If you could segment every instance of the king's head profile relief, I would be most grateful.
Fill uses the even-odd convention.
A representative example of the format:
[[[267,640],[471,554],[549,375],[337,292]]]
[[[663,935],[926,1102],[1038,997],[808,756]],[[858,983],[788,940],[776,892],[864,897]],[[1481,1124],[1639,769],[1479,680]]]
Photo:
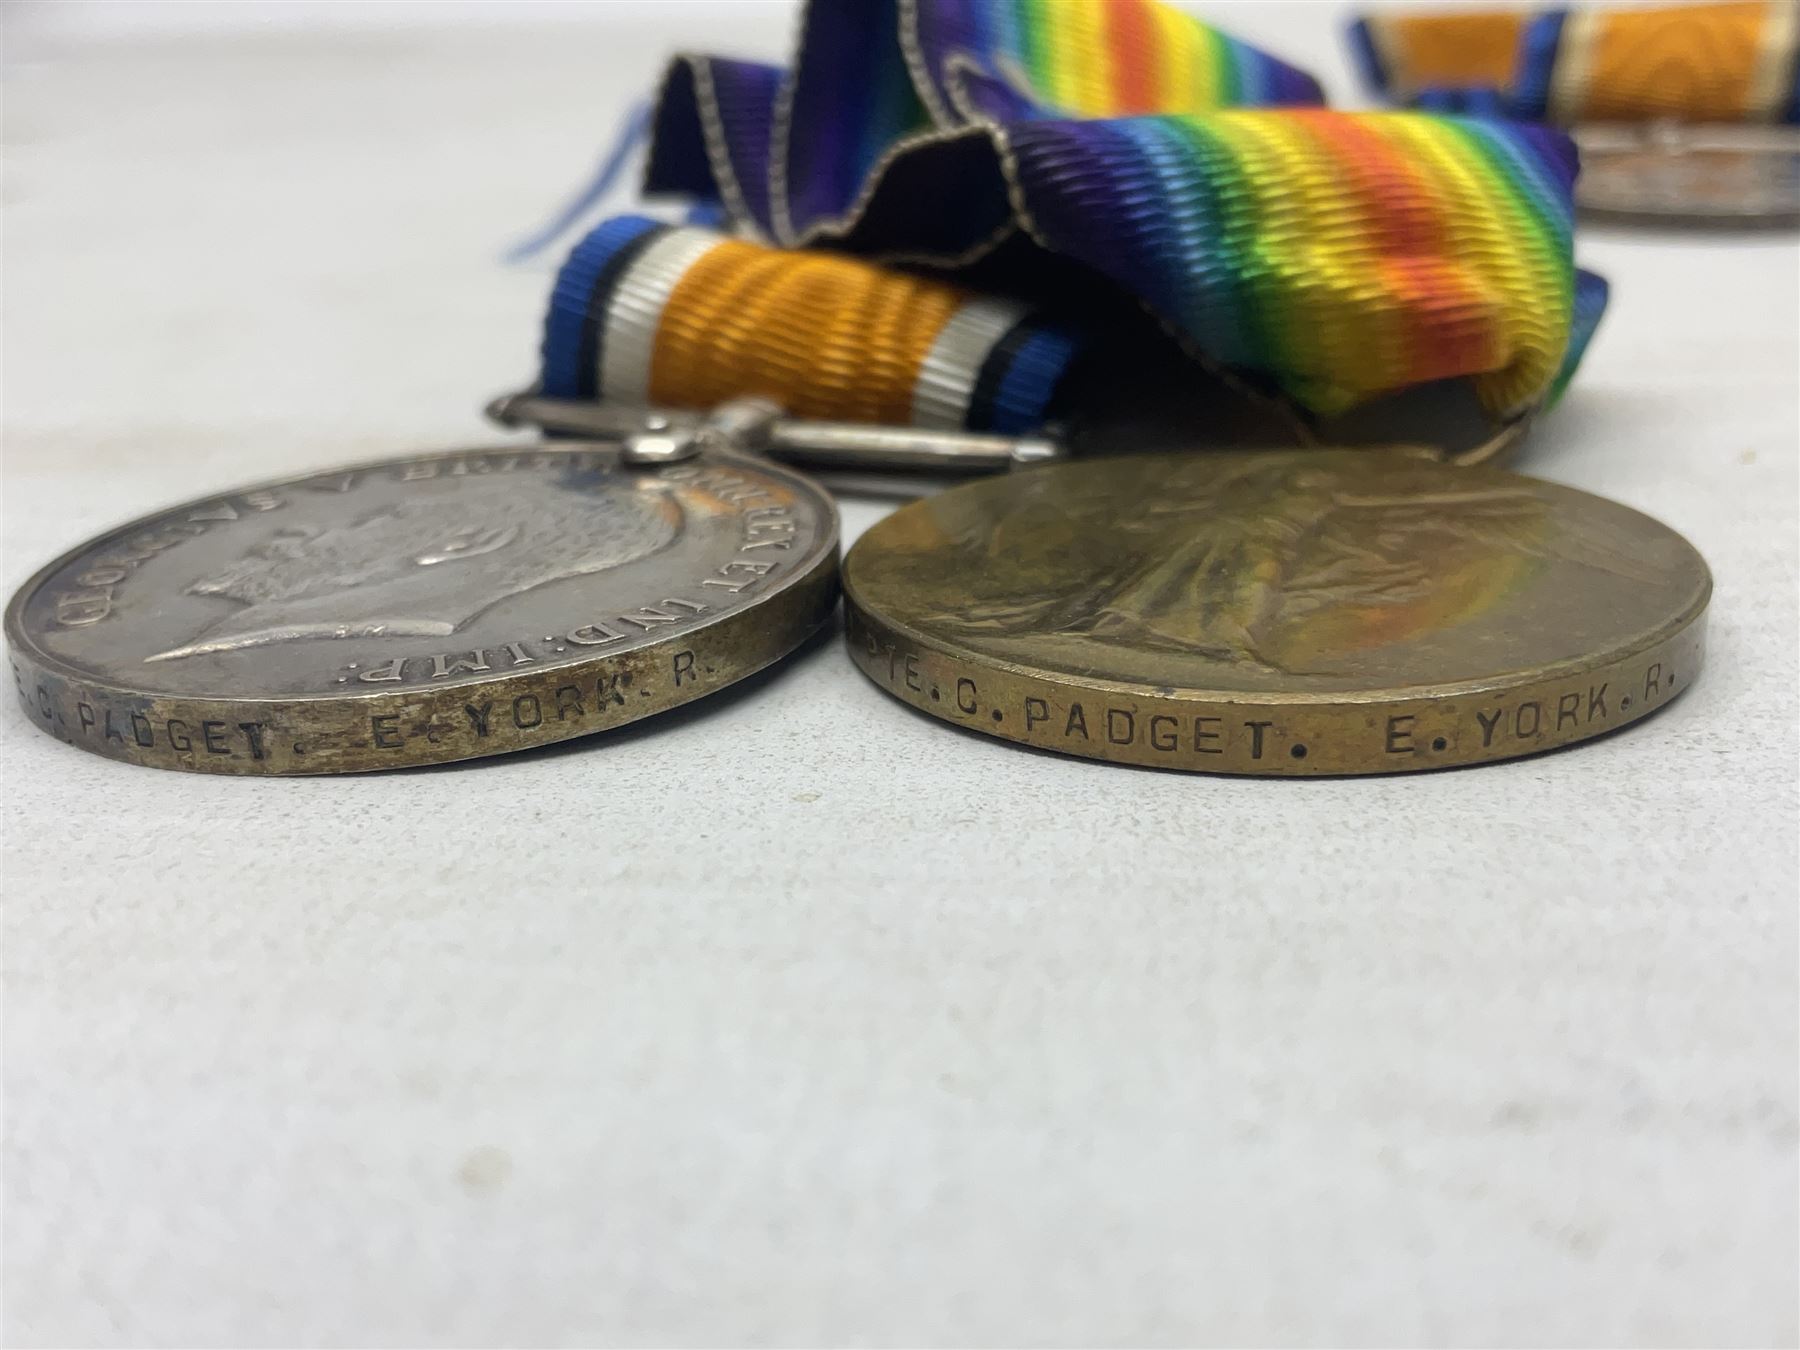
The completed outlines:
[[[683,525],[680,505],[668,492],[568,479],[525,494],[497,479],[468,477],[449,490],[395,502],[340,523],[275,525],[235,560],[188,585],[188,593],[234,602],[238,606],[182,643],[145,659],[155,662],[314,639],[450,635],[502,600],[562,579],[610,570],[652,555],[675,539]]]

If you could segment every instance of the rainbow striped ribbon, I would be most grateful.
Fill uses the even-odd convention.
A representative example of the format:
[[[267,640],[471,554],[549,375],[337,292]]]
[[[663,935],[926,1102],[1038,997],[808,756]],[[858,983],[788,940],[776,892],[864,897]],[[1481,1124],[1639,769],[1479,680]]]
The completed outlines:
[[[1565,125],[1594,121],[1800,122],[1800,3],[1795,0],[1726,0],[1714,3],[1654,7],[1382,13],[1359,18],[1351,27],[1352,44],[1370,85],[1386,98],[1421,108],[1489,111]]]
[[[1560,132],[1497,120],[1416,114],[1328,112],[1312,77],[1153,0],[811,0],[793,71],[699,56],[675,61],[658,98],[646,188],[702,202],[729,223],[737,239],[609,221],[577,248],[559,279],[546,332],[543,386],[563,396],[644,397],[685,405],[750,391],[814,415],[951,420],[976,428],[1021,428],[1054,413],[1067,375],[1110,330],[1094,295],[1137,302],[1196,360],[1281,394],[1298,410],[1325,416],[1432,381],[1468,380],[1495,421],[1516,419],[1555,397],[1604,308],[1605,285],[1572,265],[1573,147]],[[895,270],[895,262],[1023,299],[1004,300]]]

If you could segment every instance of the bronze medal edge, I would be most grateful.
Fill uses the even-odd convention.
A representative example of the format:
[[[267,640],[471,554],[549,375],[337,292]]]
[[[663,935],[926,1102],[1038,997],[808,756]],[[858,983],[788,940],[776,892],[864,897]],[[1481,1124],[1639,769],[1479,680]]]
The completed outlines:
[[[1361,694],[1162,689],[1032,668],[959,648],[873,611],[856,593],[853,549],[843,571],[846,646],[853,663],[883,692],[945,723],[1032,748],[1117,764],[1210,774],[1309,778],[1389,775],[1470,766],[1532,756],[1609,734],[1662,709],[1692,685],[1702,668],[1711,579],[1703,570],[1695,598],[1682,612],[1635,641],[1596,656],[1502,677]]]

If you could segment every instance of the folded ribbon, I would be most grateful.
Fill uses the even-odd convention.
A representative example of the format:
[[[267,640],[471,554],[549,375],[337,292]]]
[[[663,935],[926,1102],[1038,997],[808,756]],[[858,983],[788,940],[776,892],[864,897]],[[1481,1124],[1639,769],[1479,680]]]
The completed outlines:
[[[1312,77],[1152,0],[812,0],[793,72],[737,61],[688,56],[672,65],[659,97],[645,187],[715,205],[732,227],[788,247],[810,245],[959,274],[976,285],[1027,293],[1033,310],[1059,307],[1092,344],[1103,330],[1083,299],[1099,291],[1136,300],[1195,358],[1280,392],[1304,411],[1326,415],[1430,381],[1467,377],[1494,418],[1513,419],[1546,402],[1566,378],[1604,304],[1604,286],[1572,266],[1573,147],[1559,131],[1498,121],[1422,114],[1328,112]],[[868,261],[811,253],[732,256],[731,304],[696,328],[687,301],[657,306],[645,388],[673,402],[746,391],[843,415],[842,360],[929,349],[970,296],[951,286],[937,301],[937,327],[916,325],[923,282]],[[635,227],[609,221],[565,265],[547,330],[545,384],[579,394],[610,393],[591,333],[606,333],[622,302],[595,279],[596,261]],[[741,359],[759,340],[740,318],[750,312],[796,336],[832,318],[832,361]],[[1056,347],[1009,418],[1041,413],[1081,339],[1040,316],[1020,330]],[[889,361],[883,415],[920,406],[910,393],[922,364]],[[962,349],[960,380],[979,379],[986,347]],[[674,356],[687,342],[715,352],[712,364]],[[666,243],[681,276],[697,261]],[[789,298],[754,296],[749,277]],[[830,300],[810,315],[799,297]]]
[[[1490,112],[1566,125],[1595,121],[1800,122],[1800,5],[1793,0],[1729,0],[1725,2],[1641,8],[1582,8],[1374,14],[1356,20],[1351,39],[1372,88],[1391,100],[1423,108]]]

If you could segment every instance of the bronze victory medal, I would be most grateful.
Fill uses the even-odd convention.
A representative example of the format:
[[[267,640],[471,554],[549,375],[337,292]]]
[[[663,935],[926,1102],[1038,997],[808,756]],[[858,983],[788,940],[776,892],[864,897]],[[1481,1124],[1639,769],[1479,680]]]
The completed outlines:
[[[1581,492],[1490,468],[1461,468],[1393,451],[1165,455],[1066,463],[975,483],[905,507],[866,532],[847,556],[844,575],[850,654],[867,675],[901,700],[952,723],[1044,749],[1133,764],[1242,774],[1315,775],[1409,771],[1505,759],[1596,736],[1657,710],[1698,676],[1710,579],[1704,561],[1681,536],[1635,511]]]
[[[113,531],[52,562],[17,592],[5,616],[13,675],[28,717],[63,741],[110,757],[160,767],[242,774],[317,774],[420,765],[499,753],[608,729],[699,698],[783,658],[829,617],[837,593],[837,523],[832,501],[805,477],[768,463],[723,453],[651,468],[625,463],[617,447],[566,441],[549,447],[458,451],[363,465],[235,491],[159,513]]]

